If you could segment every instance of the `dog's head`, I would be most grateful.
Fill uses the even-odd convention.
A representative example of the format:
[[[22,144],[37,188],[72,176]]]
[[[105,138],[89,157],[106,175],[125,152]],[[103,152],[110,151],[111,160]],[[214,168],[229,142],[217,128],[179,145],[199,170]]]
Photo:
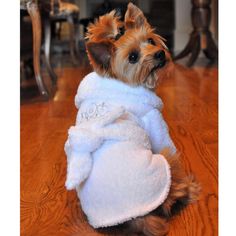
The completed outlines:
[[[159,77],[166,74],[169,62],[172,60],[162,37],[154,33],[154,29],[150,26],[141,10],[131,3],[129,3],[125,16],[124,22],[120,22],[120,18],[114,11],[101,17],[93,24],[88,27],[87,41],[86,46],[89,59],[94,69],[98,74],[115,78],[131,85],[142,85],[151,89],[155,88]]]

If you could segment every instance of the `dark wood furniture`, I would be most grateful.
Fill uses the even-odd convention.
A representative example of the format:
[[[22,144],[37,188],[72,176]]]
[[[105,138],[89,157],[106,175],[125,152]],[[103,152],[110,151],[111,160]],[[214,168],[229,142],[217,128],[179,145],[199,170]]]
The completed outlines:
[[[28,13],[31,19],[32,24],[33,42],[33,65],[34,73],[36,81],[40,94],[41,95],[43,99],[48,100],[50,96],[50,94],[46,86],[43,78],[41,72],[41,50],[42,28],[42,21],[41,19],[43,15],[45,17],[49,15],[49,11],[50,7],[47,7],[51,4],[48,5],[48,1],[43,1],[39,3],[39,1],[29,0],[21,0],[20,3],[20,8],[23,10],[27,10]],[[50,56],[46,56],[47,60],[45,60],[46,62],[46,66],[52,81],[52,84],[55,85],[57,78],[57,77],[55,73],[52,68],[49,57]],[[46,49],[45,52],[47,51]]]
[[[26,4],[26,8],[31,18],[32,23],[33,37],[33,57],[34,71],[36,80],[40,93],[45,99],[49,99],[49,93],[46,87],[43,78],[42,80],[40,61],[40,57],[41,37],[41,32],[42,26],[41,21],[41,17],[38,4],[36,2],[32,1],[28,1]],[[21,5],[22,8],[25,5]]]
[[[76,55],[78,55],[78,39],[79,9],[76,5],[69,3],[63,2],[60,0],[20,0],[20,8],[27,11],[30,16],[32,24],[32,28],[33,40],[32,44],[33,58],[33,67],[36,81],[40,94],[44,98],[42,99],[48,100],[51,95],[45,84],[44,80],[41,73],[41,50],[42,32],[44,36],[44,61],[52,82],[52,85],[55,85],[57,80],[57,76],[53,69],[51,65],[50,57],[51,39],[51,26],[53,22],[60,22],[65,20],[69,23],[70,29],[70,53],[74,64],[78,64],[77,63]]]
[[[33,62],[33,38],[31,22],[30,23],[28,13],[26,9],[21,9],[20,12],[20,72],[21,88],[22,86],[23,88],[22,83],[27,80],[34,77]]]
[[[192,66],[196,60],[201,50],[202,50],[206,57],[212,61],[216,60],[218,57],[218,50],[216,45],[212,37],[212,35],[209,29],[209,27],[211,19],[211,7],[210,9],[211,0],[192,0],[192,12],[191,14],[193,29],[192,33],[190,34],[190,38],[186,46],[182,52],[173,58],[176,60],[180,59],[190,54],[192,54],[191,55],[187,63],[187,66]]]
[[[80,10],[78,6],[72,3],[67,2],[60,0],[50,0],[51,2],[51,9],[49,17],[45,17],[44,25],[45,27],[45,51],[46,57],[50,55],[50,50],[51,30],[51,26],[57,22],[61,23],[62,22],[67,22],[69,25],[69,37],[70,37],[69,41],[70,53],[72,60],[72,61],[76,66],[78,62],[77,59],[78,54],[79,56],[79,14]]]

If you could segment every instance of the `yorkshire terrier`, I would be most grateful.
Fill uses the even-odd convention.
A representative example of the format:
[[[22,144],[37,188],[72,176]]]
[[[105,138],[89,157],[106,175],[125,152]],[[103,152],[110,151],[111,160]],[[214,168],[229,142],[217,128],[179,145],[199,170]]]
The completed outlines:
[[[147,21],[142,11],[137,7],[131,3],[129,3],[125,14],[124,21],[120,21],[120,16],[114,11],[102,16],[94,23],[89,25],[88,29],[86,46],[89,59],[94,71],[102,78],[112,78],[118,86],[125,90],[134,92],[137,89],[146,93],[152,94],[157,85],[158,80],[165,77],[171,64],[171,57],[162,37],[156,34],[154,30]],[[150,131],[147,136],[150,140],[150,149],[153,153],[157,153],[164,157],[168,164],[170,172],[171,178],[169,186],[164,198],[160,201],[156,208],[150,207],[146,214],[139,209],[139,213],[123,219],[119,219],[115,222],[109,221],[103,224],[90,222],[96,228],[109,228],[120,223],[121,227],[119,227],[124,235],[140,234],[150,236],[166,235],[169,229],[168,224],[170,217],[176,213],[189,203],[196,201],[198,198],[200,187],[192,175],[186,175],[182,167],[177,153],[174,144],[169,136],[167,127],[161,115],[161,114],[147,121],[145,127],[149,127]],[[86,215],[91,213],[91,209],[85,206],[89,204],[89,200],[83,200],[83,197],[96,185],[96,181],[103,178],[102,175],[96,167],[92,167],[90,162],[90,170],[99,173],[94,179],[85,174],[81,177],[80,182],[72,178],[70,169],[79,161],[76,159],[77,162],[69,163],[67,181],[66,185],[68,189],[76,188],[84,206],[83,209]],[[84,145],[90,148],[90,153],[98,148],[102,142],[100,139],[92,144],[97,147],[92,149],[90,144],[86,143],[78,142],[79,138],[74,133],[84,131],[91,123],[86,122],[91,118],[97,117],[96,112],[104,108],[105,101],[103,105],[95,106],[95,112],[85,113],[78,114],[77,119],[78,126],[69,132],[69,137],[75,137],[76,145]],[[129,133],[121,130],[123,126],[119,125],[120,129],[116,134],[119,137],[123,135],[128,137],[124,143],[127,144],[127,140],[139,138],[146,135],[141,128],[135,129],[135,136]],[[119,115],[114,115],[122,124],[121,120],[130,119],[135,125],[140,123],[132,114],[132,109],[124,116],[124,111],[119,110]],[[69,139],[65,147],[68,158],[68,162],[72,160],[70,147],[73,146],[73,138]],[[103,184],[104,189],[93,193],[100,199],[99,191],[115,192],[115,188],[105,190],[110,185]],[[79,89],[78,108],[82,104],[81,100],[86,97],[83,93],[82,89]],[[112,136],[114,140],[112,125],[110,125],[108,131],[103,131],[102,135]],[[152,126],[152,122],[156,122],[155,119],[161,121],[160,130],[155,130],[157,126]],[[86,188],[86,182],[90,182],[90,186],[84,193],[78,188]],[[111,201],[118,202],[115,196],[120,194],[116,191]],[[110,159],[117,155],[115,149],[110,154]],[[81,140],[88,139],[88,130],[85,136],[80,136]],[[116,185],[120,184],[124,187],[121,191],[126,191],[125,185],[125,181]],[[111,90],[108,98],[112,100],[113,90]],[[112,118],[106,124],[111,124],[116,119]],[[141,194],[152,197],[148,191]],[[99,207],[99,200],[93,204],[95,207]],[[93,131],[98,133],[98,129],[99,125],[97,125]],[[162,134],[161,129],[165,130],[166,139]],[[158,141],[152,141],[153,136],[158,137]],[[83,90],[90,91],[87,87],[82,85]],[[82,120],[87,120],[83,123],[88,125],[80,126]],[[145,150],[149,149],[149,145],[139,144],[145,146]],[[93,162],[99,161],[99,158],[95,156]],[[114,170],[111,174],[115,176],[118,170]],[[128,123],[127,130],[134,124]],[[142,142],[146,142],[146,138],[141,138]],[[126,193],[122,196],[130,198]],[[120,100],[125,99],[121,94]],[[129,174],[126,181],[128,185]],[[93,86],[99,90],[100,87]],[[127,189],[132,188],[130,184]],[[109,141],[109,146],[112,142],[114,141]],[[82,158],[87,158],[85,154]],[[109,210],[113,207],[108,206]],[[100,156],[104,155],[100,152]],[[136,166],[136,162],[132,165]],[[130,205],[126,205],[127,209]],[[125,207],[122,211],[126,211]],[[156,185],[152,188],[157,188]]]

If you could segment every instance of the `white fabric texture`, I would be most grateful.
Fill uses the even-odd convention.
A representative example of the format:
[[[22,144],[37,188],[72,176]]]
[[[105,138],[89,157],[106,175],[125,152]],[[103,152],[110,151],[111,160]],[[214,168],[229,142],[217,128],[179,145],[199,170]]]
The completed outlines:
[[[66,185],[67,189],[76,189],[81,203],[82,208],[86,215],[90,224],[95,228],[117,225],[136,217],[145,215],[156,208],[163,203],[167,196],[169,191],[171,180],[171,176],[168,163],[163,156],[158,154],[163,148],[168,147],[174,153],[176,149],[169,135],[167,126],[161,114],[162,103],[161,99],[152,92],[142,87],[132,87],[117,80],[110,78],[101,77],[93,71],[85,77],[79,86],[75,100],[76,107],[79,109],[76,120],[76,125],[70,128],[68,138],[65,145],[65,151],[67,155],[67,176]]]

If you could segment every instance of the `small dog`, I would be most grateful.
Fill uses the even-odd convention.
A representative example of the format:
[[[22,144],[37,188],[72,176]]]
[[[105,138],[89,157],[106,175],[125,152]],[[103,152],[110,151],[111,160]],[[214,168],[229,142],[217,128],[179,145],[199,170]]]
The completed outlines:
[[[67,189],[76,189],[83,209],[88,218],[91,225],[95,228],[111,227],[122,224],[122,231],[124,235],[141,234],[151,236],[166,235],[168,231],[168,221],[171,216],[176,213],[186,205],[197,200],[200,189],[199,185],[195,180],[192,175],[186,176],[181,166],[176,149],[169,135],[167,126],[160,112],[162,101],[151,91],[156,88],[158,80],[166,75],[171,64],[171,57],[162,37],[154,33],[141,10],[129,2],[123,23],[119,16],[113,11],[101,17],[93,24],[88,27],[87,40],[86,44],[88,57],[95,72],[83,80],[76,96],[76,105],[80,110],[77,116],[76,126],[71,127],[65,147],[68,163],[67,179],[66,184]]]

